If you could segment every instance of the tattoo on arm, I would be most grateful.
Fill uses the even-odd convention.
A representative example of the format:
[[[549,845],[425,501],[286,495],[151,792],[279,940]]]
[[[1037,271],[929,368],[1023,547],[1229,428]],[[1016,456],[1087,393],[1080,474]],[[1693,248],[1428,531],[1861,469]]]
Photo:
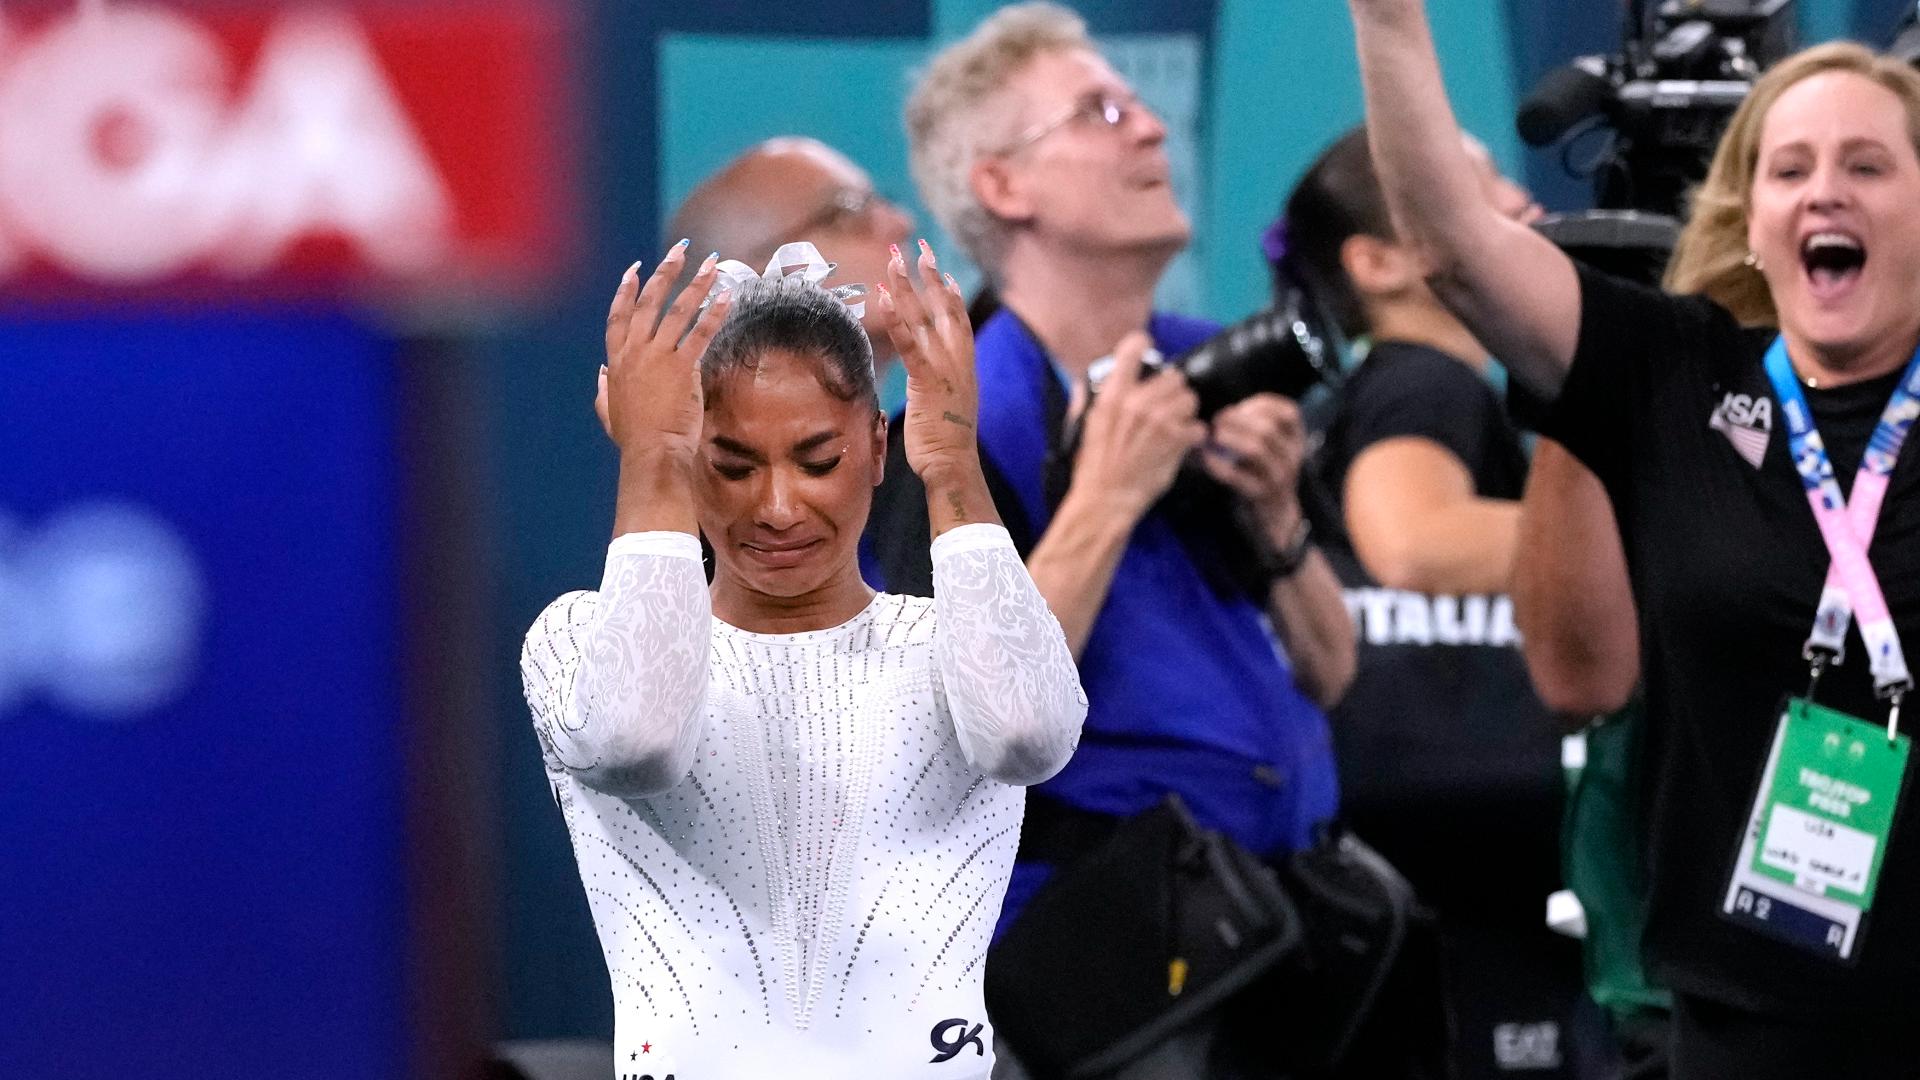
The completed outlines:
[[[943,419],[968,429],[973,429],[974,425],[973,421],[968,418],[949,411],[943,411]]]
[[[958,491],[950,491],[947,493],[950,510],[957,520],[964,520],[966,516],[963,500]]]

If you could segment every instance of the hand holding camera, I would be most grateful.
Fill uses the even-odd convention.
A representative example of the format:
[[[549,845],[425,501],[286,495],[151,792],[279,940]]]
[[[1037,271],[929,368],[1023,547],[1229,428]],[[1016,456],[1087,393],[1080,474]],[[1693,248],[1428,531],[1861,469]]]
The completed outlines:
[[[1114,365],[1091,404],[1086,406],[1084,384],[1076,393],[1076,413],[1081,409],[1080,442],[1074,465],[1076,481],[1116,502],[1116,507],[1136,520],[1168,490],[1187,455],[1207,437],[1207,426],[1198,419],[1199,400],[1178,370],[1165,370],[1155,374],[1145,369],[1144,358],[1150,346],[1145,334],[1136,332],[1125,337],[1115,350]]]
[[[1209,475],[1244,499],[1267,542],[1277,548],[1287,547],[1300,522],[1298,483],[1307,448],[1305,424],[1298,403],[1278,394],[1262,393],[1242,400],[1216,414],[1202,460]]]

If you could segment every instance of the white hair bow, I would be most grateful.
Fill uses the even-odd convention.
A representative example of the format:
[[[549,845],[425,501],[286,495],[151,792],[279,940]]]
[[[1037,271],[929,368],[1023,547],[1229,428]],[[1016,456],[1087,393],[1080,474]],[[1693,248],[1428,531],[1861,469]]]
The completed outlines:
[[[709,291],[708,304],[726,292],[752,282],[797,279],[816,286],[833,271],[836,264],[826,261],[813,243],[801,241],[783,244],[775,252],[763,271],[758,272],[738,260],[724,260],[715,265],[716,277]],[[855,318],[863,318],[867,288],[864,284],[843,284],[826,290],[848,308]]]

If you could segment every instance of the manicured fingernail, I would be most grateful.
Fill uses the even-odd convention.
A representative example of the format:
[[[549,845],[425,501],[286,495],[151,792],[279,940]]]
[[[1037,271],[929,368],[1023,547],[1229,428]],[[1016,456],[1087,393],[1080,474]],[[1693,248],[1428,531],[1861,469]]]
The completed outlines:
[[[935,261],[934,255],[927,241],[922,237],[918,242],[919,249],[926,256],[930,263]]]
[[[683,248],[683,249],[689,246],[690,242],[690,238],[683,238],[677,242],[676,247]]]
[[[958,288],[956,279],[949,273],[943,273],[943,278],[948,287],[957,292]]]
[[[889,250],[892,258],[897,261],[901,258],[901,252],[897,244],[889,243]]]
[[[641,266],[641,260],[636,260],[624,273],[623,278],[630,278],[636,276]]]
[[[717,262],[718,258],[718,252],[714,251],[708,255],[702,266],[711,265]]]
[[[892,302],[892,297],[890,292],[886,285],[877,283],[876,288],[881,301],[884,305],[891,306]]]

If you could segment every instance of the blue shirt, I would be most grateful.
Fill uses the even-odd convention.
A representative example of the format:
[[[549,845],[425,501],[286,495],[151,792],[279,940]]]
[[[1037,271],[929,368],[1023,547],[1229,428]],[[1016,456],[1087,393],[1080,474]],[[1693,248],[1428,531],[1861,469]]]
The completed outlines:
[[[1148,810],[1170,792],[1178,792],[1201,824],[1219,830],[1261,856],[1273,856],[1306,846],[1337,807],[1339,793],[1325,713],[1301,691],[1271,635],[1263,608],[1250,597],[1218,594],[1170,525],[1156,510],[1143,518],[1129,541],[1079,663],[1090,706],[1080,746],[1064,771],[1035,790],[1083,809],[1123,816]],[[1016,491],[1037,536],[1052,517],[1044,496],[1047,438],[1045,380],[1056,378],[1048,355],[1015,315],[1003,310],[980,328],[976,349],[981,401],[980,434],[983,453]],[[1169,357],[1185,352],[1218,331],[1212,323],[1159,313],[1148,324],[1156,348]],[[1043,882],[1049,867],[1018,865],[1002,913],[1002,927]]]

